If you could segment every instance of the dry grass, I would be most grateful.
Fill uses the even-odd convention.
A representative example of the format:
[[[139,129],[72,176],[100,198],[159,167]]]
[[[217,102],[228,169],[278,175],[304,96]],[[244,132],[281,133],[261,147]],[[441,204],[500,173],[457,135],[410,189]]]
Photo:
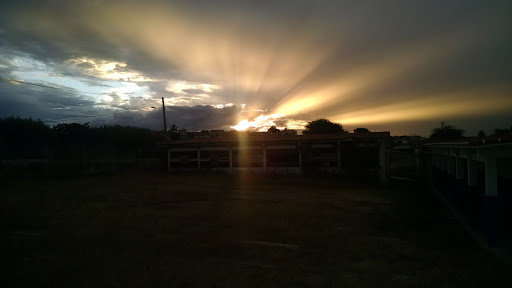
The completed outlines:
[[[386,188],[363,184],[348,183],[334,178],[321,179],[284,177],[272,178],[208,175],[198,176],[184,175],[178,176],[129,174],[75,179],[44,179],[4,180],[0,187],[0,208],[2,276],[0,286],[131,287],[284,287],[505,287],[508,275],[504,272],[510,269],[476,246],[449,214],[429,193],[413,184],[394,184]]]

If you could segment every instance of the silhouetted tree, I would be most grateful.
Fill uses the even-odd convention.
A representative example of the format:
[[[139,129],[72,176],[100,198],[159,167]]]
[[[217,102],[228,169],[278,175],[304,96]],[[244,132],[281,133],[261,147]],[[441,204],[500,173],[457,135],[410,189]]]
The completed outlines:
[[[131,146],[145,144],[150,144],[152,141],[151,133],[149,129],[127,126],[114,125],[112,126],[105,125],[105,126],[95,128],[91,128],[90,134],[94,142],[98,143],[119,144],[125,146]]]
[[[50,138],[51,134],[50,127],[45,124],[39,120],[34,120],[31,118],[26,119],[18,117],[12,117],[0,118],[0,142],[9,143],[14,145],[31,144],[41,142],[46,142]]]
[[[168,130],[167,133],[169,139],[174,141],[175,140],[179,140],[179,129],[177,125],[173,124],[172,124]]]
[[[464,138],[463,134],[466,132],[462,129],[457,128],[456,126],[450,125],[445,125],[445,121],[441,122],[441,127],[433,129],[430,138],[435,139],[442,139],[446,140],[453,139],[457,139]]]
[[[360,133],[371,132],[369,129],[365,128],[356,128],[355,130],[354,128],[354,133]]]
[[[271,126],[267,131],[268,132],[271,134],[277,134],[281,131],[275,126]]]
[[[39,156],[47,145],[52,136],[50,127],[39,120],[34,120],[30,118],[26,119],[18,117],[0,118],[0,159],[30,158]]]
[[[76,123],[62,123],[52,127],[52,129],[56,137],[58,142],[65,143],[84,143],[90,140],[90,131],[89,123],[82,124]]]
[[[177,125],[173,124],[169,127],[168,131],[171,132],[178,132],[179,130]]]
[[[306,128],[303,132],[303,134],[331,134],[344,133],[346,132],[343,128],[342,124],[331,122],[330,120],[326,119],[318,119],[310,122],[305,126]]]
[[[507,134],[512,132],[512,126],[510,129],[504,128],[505,129],[498,128],[494,129],[494,131],[493,135],[499,135],[497,136]]]
[[[478,137],[481,138],[487,137],[486,136],[486,134],[484,130],[480,130],[478,133]]]

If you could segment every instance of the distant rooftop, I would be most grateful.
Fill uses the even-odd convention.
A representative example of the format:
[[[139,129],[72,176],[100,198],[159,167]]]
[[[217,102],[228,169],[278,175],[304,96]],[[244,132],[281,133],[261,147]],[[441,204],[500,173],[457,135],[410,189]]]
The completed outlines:
[[[308,141],[331,140],[343,140],[348,141],[354,139],[362,140],[367,139],[373,139],[386,138],[390,137],[390,132],[378,132],[356,133],[326,134],[293,135],[278,135],[267,133],[234,132],[226,132],[225,134],[215,137],[203,137],[179,140],[171,142],[170,144],[189,144],[212,143],[236,143],[242,141],[242,140],[252,142],[274,142],[297,141]]]
[[[505,134],[499,135],[494,135],[482,137],[472,137],[450,140],[433,140],[429,141],[426,145],[434,146],[459,145],[466,145],[475,146],[495,144],[512,143],[512,133]]]

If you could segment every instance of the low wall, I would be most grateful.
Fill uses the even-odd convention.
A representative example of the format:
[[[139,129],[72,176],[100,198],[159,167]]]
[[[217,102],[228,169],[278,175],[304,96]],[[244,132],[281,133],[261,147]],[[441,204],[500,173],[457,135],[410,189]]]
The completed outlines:
[[[43,175],[47,173],[49,168],[49,163],[48,159],[15,159],[11,160],[0,160],[0,174],[7,175],[16,175],[35,174],[39,174]]]
[[[181,172],[198,172],[205,171],[203,172],[209,171],[230,174],[242,174],[246,173],[250,174],[254,174],[285,175],[301,175],[301,168],[297,167],[269,167],[265,168],[261,167],[238,167],[228,168],[224,167],[220,168],[219,167],[215,168],[203,168],[199,169],[195,168],[171,168],[170,173]]]

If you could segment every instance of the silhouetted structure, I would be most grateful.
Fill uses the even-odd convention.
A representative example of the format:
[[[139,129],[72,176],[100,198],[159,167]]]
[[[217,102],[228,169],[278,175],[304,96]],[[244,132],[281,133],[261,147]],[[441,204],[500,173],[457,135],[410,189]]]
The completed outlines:
[[[365,128],[355,128],[354,131],[354,133],[364,133],[371,132],[369,129]]]
[[[452,142],[429,143],[424,145],[420,166],[424,179],[432,184],[466,220],[477,233],[485,238],[487,245],[494,247],[501,246],[505,243],[512,243],[512,192],[512,134],[506,138],[492,137],[468,139],[464,141]]]
[[[245,172],[268,174],[325,174],[348,175],[373,175],[383,183],[387,182],[389,175],[389,132],[326,134],[296,135],[278,135],[231,131],[220,137],[201,137],[171,142],[168,146],[168,166],[169,172],[184,171],[221,171],[230,173]]]

